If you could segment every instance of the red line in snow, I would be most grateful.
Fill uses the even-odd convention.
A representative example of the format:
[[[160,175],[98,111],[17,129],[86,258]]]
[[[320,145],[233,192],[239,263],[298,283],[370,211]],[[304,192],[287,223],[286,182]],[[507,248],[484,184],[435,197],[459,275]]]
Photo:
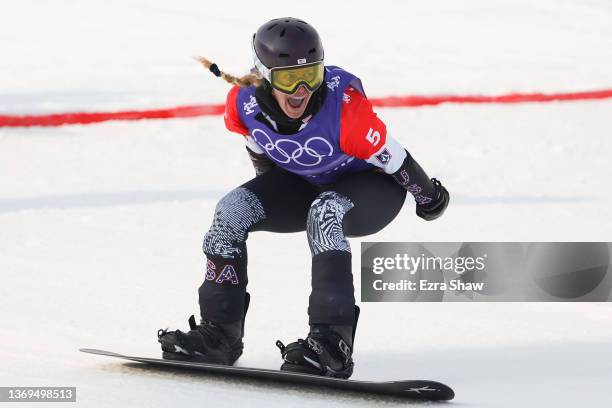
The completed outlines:
[[[218,115],[223,114],[225,106],[216,104],[217,105],[203,105],[181,106],[172,108],[148,110],[118,111],[116,112],[85,112],[63,113],[44,115],[0,115],[0,127],[6,127],[57,126],[75,124],[90,124],[115,120],[130,120],[155,119],[185,118],[209,115]]]
[[[224,104],[210,104],[208,105],[195,105],[161,109],[108,112],[80,112],[39,115],[0,115],[0,127],[60,126],[74,124],[89,124],[115,120],[169,119],[174,118],[184,118],[224,114]],[[380,98],[370,98],[372,105],[379,107],[407,107],[430,106],[446,103],[518,103],[563,101],[594,100],[612,98],[612,89],[591,91],[547,94],[539,93],[514,93],[496,96],[468,95],[463,96],[455,95],[420,96],[395,96]]]
[[[464,96],[449,95],[427,96],[416,96],[373,98],[368,98],[374,106],[385,107],[408,107],[438,105],[444,103],[517,103],[540,102],[590,100],[612,98],[612,89],[580,92],[546,94],[540,93],[513,93],[496,96],[470,95]]]

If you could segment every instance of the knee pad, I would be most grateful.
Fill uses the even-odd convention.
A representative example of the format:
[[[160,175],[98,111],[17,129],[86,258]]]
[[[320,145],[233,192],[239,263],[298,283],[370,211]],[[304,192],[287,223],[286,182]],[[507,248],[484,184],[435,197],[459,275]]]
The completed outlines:
[[[233,190],[222,198],[217,204],[212,225],[204,237],[203,246],[203,250],[206,255],[217,256],[233,259],[245,255],[245,242],[250,228],[255,224],[265,218],[265,213],[261,203],[255,194],[243,187],[240,187]]]
[[[313,257],[325,251],[338,250],[350,252],[350,246],[344,234],[342,222],[344,216],[354,205],[350,199],[334,191],[328,191],[319,195],[312,203],[308,214],[307,223],[307,230],[308,240]]]

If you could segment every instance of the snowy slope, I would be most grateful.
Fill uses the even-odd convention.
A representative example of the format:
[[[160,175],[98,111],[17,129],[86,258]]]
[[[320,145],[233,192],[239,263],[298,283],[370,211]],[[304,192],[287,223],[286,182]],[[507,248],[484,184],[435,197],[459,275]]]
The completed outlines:
[[[193,119],[25,129],[0,128],[0,361],[0,386],[53,385],[78,386],[78,406],[284,406],[370,406],[375,402],[343,393],[332,397],[312,390],[281,386],[262,388],[258,383],[146,370],[78,352],[80,346],[153,356],[159,355],[155,334],[158,327],[186,327],[186,318],[197,310],[197,290],[202,278],[201,237],[210,224],[216,199],[253,175],[240,138],[227,133],[219,116]],[[315,25],[324,37],[327,60],[359,74],[370,96],[449,93],[490,94],[512,91],[570,91],[612,87],[612,5],[605,1],[527,1],[417,2],[399,1],[291,4],[286,2],[216,4],[198,1],[61,1],[5,0],[0,27],[0,114],[174,106],[178,104],[222,102],[228,87],[189,59],[194,55],[207,55],[229,72],[242,73],[250,67],[249,38],[260,23],[280,15],[298,15]],[[390,130],[432,174],[448,185],[454,200],[443,218],[433,223],[422,222],[408,205],[389,228],[364,240],[400,241],[610,241],[612,235],[611,146],[612,101],[475,106],[448,105],[416,109],[379,109]],[[483,303],[405,304],[363,304],[356,346],[356,379],[428,378],[444,381],[456,388],[456,403],[466,407],[611,405],[606,386],[612,382],[612,307],[608,304]],[[280,361],[275,339],[289,341],[305,334],[309,279],[309,251],[304,234],[277,235],[258,232],[249,240],[251,306],[241,365],[277,368]],[[383,399],[376,404],[407,406],[405,402]],[[361,241],[351,240],[356,255]]]

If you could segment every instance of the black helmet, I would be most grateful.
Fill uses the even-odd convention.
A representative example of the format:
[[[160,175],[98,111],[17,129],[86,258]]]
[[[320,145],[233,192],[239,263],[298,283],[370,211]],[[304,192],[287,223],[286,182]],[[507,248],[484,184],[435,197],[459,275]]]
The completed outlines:
[[[295,18],[287,17],[271,20],[261,26],[253,36],[253,49],[257,67],[257,60],[268,69],[303,64],[307,64],[324,60],[324,51],[320,38],[316,30],[310,24]]]

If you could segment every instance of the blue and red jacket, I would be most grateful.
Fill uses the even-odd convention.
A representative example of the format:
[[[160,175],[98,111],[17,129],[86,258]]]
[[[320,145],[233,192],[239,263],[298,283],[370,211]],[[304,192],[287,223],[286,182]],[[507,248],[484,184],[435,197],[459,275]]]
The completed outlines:
[[[340,68],[333,66],[326,66],[323,86],[327,86],[326,96],[319,111],[308,120],[296,134],[286,135],[278,133],[255,118],[261,111],[255,96],[255,87],[232,87],[227,98],[225,116],[225,123],[228,130],[241,134],[246,138],[247,146],[256,153],[263,153],[278,166],[299,175],[316,184],[327,184],[335,181],[340,175],[364,170],[375,167],[380,167],[390,174],[397,170],[406,156],[404,149],[394,140],[387,137],[386,126],[374,112],[371,104],[366,97],[359,78]]]

